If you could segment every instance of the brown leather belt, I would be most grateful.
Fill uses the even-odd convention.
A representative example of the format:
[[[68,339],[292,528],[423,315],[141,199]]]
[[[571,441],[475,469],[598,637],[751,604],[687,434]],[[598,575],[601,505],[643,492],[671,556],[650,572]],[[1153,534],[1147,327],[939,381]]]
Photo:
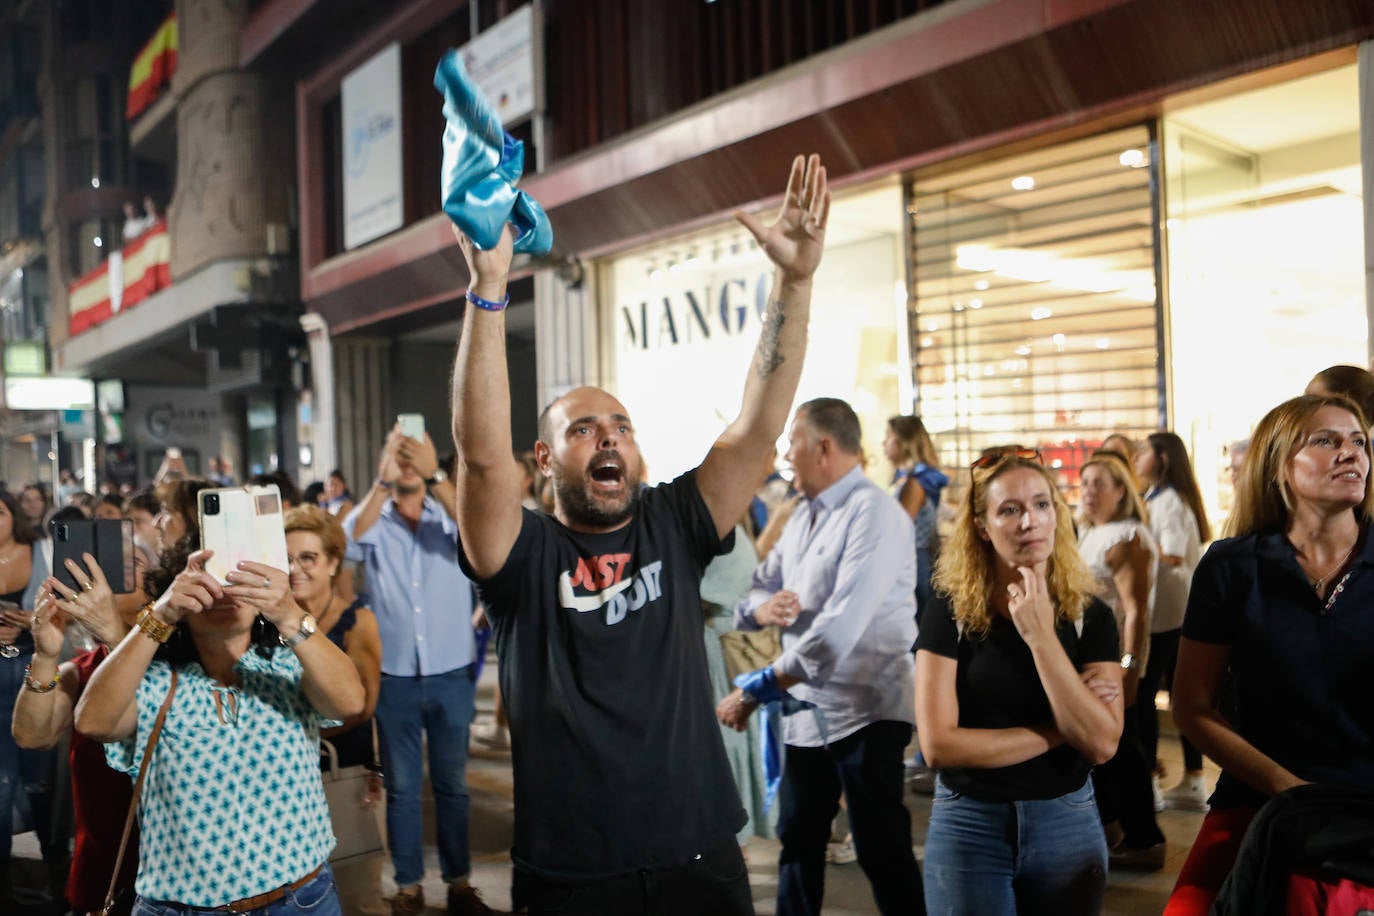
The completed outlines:
[[[249,913],[257,909],[266,907],[280,900],[287,894],[299,889],[309,883],[320,874],[325,865],[321,864],[307,875],[291,883],[256,896],[231,902],[214,909],[239,913]]]

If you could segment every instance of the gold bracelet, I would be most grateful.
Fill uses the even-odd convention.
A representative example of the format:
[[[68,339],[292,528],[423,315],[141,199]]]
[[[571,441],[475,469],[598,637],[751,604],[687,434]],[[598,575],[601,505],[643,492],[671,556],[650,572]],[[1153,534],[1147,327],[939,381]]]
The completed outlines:
[[[175,624],[169,624],[157,618],[153,614],[154,601],[149,601],[143,608],[136,621],[137,627],[143,632],[158,643],[166,643],[176,630]]]
[[[36,693],[43,694],[50,692],[59,684],[60,674],[55,673],[51,681],[46,685],[34,679],[31,674],[31,664],[25,669],[24,682],[24,686],[29,690]]]

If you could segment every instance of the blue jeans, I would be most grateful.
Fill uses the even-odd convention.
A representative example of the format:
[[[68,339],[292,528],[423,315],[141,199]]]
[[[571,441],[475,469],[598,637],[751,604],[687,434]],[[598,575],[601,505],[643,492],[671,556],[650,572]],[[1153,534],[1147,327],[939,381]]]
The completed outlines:
[[[11,818],[18,788],[22,783],[34,825],[46,860],[60,854],[61,850],[51,849],[53,782],[56,760],[56,749],[28,750],[19,748],[13,737],[9,726],[13,719],[14,705],[23,681],[24,672],[32,657],[27,654],[9,659],[0,657],[0,775],[0,869],[9,862],[12,846]]]
[[[1025,913],[1098,914],[1102,908],[1105,889],[1107,850],[1090,779],[1077,790],[1053,799],[1011,802],[980,802],[952,790],[938,779],[925,846],[925,900],[930,916]]]
[[[311,916],[342,916],[342,910],[336,891],[333,875],[327,864],[314,879],[296,890],[287,892],[281,899],[267,906],[248,911],[255,916],[291,916],[295,914],[307,914]],[[199,914],[223,913],[223,910],[200,908],[172,902],[151,901],[139,896],[134,901],[131,916],[195,916]]]
[[[442,878],[446,883],[467,876],[471,868],[468,835],[469,799],[465,778],[469,729],[474,713],[474,684],[467,666],[440,675],[416,677],[382,676],[376,712],[387,796],[386,822],[396,884],[402,888],[421,883],[424,873],[421,843],[422,816],[420,798],[423,780],[422,739],[427,736],[429,772],[436,805],[435,817]]]

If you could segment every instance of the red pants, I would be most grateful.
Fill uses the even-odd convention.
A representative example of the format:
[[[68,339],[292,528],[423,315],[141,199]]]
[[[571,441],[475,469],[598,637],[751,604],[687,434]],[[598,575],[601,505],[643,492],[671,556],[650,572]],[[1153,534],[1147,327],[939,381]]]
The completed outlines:
[[[1257,813],[1254,809],[1211,810],[1205,817],[1193,846],[1180,872],[1177,882],[1162,916],[1207,916],[1221,886],[1232,869],[1247,828]]]

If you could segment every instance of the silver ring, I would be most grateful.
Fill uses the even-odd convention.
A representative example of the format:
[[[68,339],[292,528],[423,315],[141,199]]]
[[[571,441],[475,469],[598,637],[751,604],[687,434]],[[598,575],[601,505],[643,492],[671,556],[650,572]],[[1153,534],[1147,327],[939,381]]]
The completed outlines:
[[[271,588],[271,582],[270,578],[264,577],[264,583],[263,588]]]

